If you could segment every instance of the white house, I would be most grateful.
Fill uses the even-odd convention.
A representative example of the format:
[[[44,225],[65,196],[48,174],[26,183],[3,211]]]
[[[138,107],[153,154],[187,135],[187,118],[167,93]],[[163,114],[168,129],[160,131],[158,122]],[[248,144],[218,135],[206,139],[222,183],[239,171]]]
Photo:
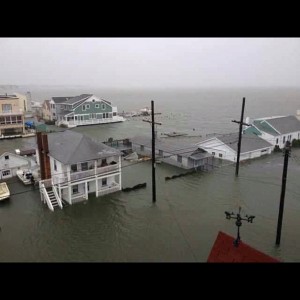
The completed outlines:
[[[253,133],[272,144],[274,148],[277,144],[280,148],[284,148],[286,141],[292,142],[294,139],[299,140],[300,138],[300,121],[294,116],[278,116],[274,117],[270,117],[255,119],[251,122],[252,126],[245,129],[244,132]]]
[[[233,133],[229,134],[226,134],[207,139],[196,144],[198,147],[203,149],[212,154],[213,156],[218,158],[235,162],[237,159],[238,137],[238,133]],[[256,135],[252,133],[245,133],[242,135],[241,146],[240,161],[254,158],[259,157],[266,154],[270,154],[272,150],[273,146],[268,142],[262,139]]]
[[[7,152],[4,152],[4,153],[0,155],[0,180],[3,180],[16,176],[16,171],[19,169],[29,169],[32,167],[33,163],[30,159],[23,157],[19,155]]]
[[[49,151],[48,155],[50,163],[51,178],[39,181],[42,200],[47,203],[49,208],[52,210],[58,205],[62,208],[62,202],[65,201],[70,204],[80,201],[88,199],[90,193],[95,193],[96,197],[121,190],[121,155],[119,151],[94,140],[80,133],[69,130],[62,132],[49,134],[48,139]],[[37,152],[37,160],[40,165],[39,150]]]

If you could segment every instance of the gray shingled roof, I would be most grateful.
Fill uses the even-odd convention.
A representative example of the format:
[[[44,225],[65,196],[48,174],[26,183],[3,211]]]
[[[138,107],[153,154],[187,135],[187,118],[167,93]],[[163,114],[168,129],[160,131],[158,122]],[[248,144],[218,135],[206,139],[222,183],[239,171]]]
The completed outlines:
[[[52,99],[54,102],[58,104],[63,103],[72,98],[74,97],[72,96],[68,97],[52,97]]]
[[[73,104],[79,101],[84,100],[92,96],[92,94],[82,94],[78,96],[76,96],[74,97],[64,102],[64,103],[69,104]]]
[[[241,153],[244,153],[261,149],[269,147],[272,147],[272,144],[264,140],[256,135],[252,133],[245,133],[242,135],[241,148]],[[238,144],[238,133],[231,133],[233,134],[229,134],[218,136],[217,138],[222,142],[232,149],[236,152],[237,152]]]
[[[211,154],[204,152],[206,153],[201,153],[198,146],[191,144],[177,142],[163,141],[159,139],[156,139],[155,144],[155,149],[158,150],[162,150],[163,152],[167,152],[175,155],[179,154],[181,156],[185,157],[189,157],[193,159],[200,159],[211,156]],[[138,136],[130,139],[130,140],[133,144],[142,145],[143,145],[150,148],[152,147],[152,141],[150,137],[146,137]]]
[[[282,134],[292,133],[293,132],[300,131],[300,121],[294,116],[287,116],[285,117],[274,118],[272,119],[267,119],[266,121],[270,124],[277,130]]]
[[[120,155],[119,151],[104,144],[93,140],[85,135],[71,130],[66,130],[66,131],[57,133],[53,133],[48,135],[49,155],[53,157],[64,164],[71,164],[88,161],[90,160],[109,157],[109,156]]]

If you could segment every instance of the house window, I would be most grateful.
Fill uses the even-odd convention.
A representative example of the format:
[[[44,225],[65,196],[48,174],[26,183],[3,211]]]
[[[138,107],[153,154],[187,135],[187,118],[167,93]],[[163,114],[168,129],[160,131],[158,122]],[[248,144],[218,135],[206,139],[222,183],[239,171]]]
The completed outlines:
[[[57,114],[53,113],[53,117],[54,116]]]
[[[116,116],[118,114],[115,112],[113,112],[113,116]]]
[[[86,107],[87,106],[83,105],[82,110],[85,111],[86,111]]]
[[[56,159],[55,161],[54,159],[54,170],[57,171]]]
[[[55,109],[55,104],[52,104],[53,109]]]
[[[101,106],[102,110],[105,110],[106,107],[105,104],[102,104]]]
[[[182,163],[182,156],[178,155],[177,156],[177,162]]]
[[[95,104],[95,108],[99,108],[99,104]]]
[[[286,137],[284,135],[283,140],[283,145],[285,142]]]
[[[278,141],[279,141],[277,137],[276,142],[277,146],[278,145]]]
[[[82,163],[81,164],[81,170],[83,171],[88,170],[88,163],[86,162]]]
[[[212,152],[212,155],[215,156],[215,152]]]
[[[87,188],[88,192],[90,190],[90,186],[88,181],[87,183]]]
[[[10,170],[4,170],[6,171],[2,171],[2,176],[6,176],[10,175]]]
[[[73,195],[74,194],[78,194],[78,185],[73,185],[72,190]]]
[[[93,99],[92,102],[95,102],[95,99]]]
[[[223,156],[223,154],[221,153],[219,153],[219,157],[222,158]]]
[[[9,159],[9,155],[6,155],[5,158],[5,160],[8,160]]]
[[[72,164],[71,167],[71,171],[73,172],[77,172],[77,164]]]
[[[12,111],[12,104],[2,104],[2,112],[5,113],[11,113]]]
[[[86,109],[90,109],[90,105],[88,104],[86,104]]]
[[[102,181],[102,186],[106,186],[107,184],[107,178],[103,178]]]
[[[103,160],[102,158],[101,167],[109,165],[107,164],[107,160],[104,158]]]

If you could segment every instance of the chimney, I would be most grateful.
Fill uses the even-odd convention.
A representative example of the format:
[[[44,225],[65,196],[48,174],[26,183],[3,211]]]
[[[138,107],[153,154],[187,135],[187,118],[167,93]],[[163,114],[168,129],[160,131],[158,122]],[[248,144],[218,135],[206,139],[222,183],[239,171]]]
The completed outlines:
[[[37,138],[38,150],[40,161],[41,178],[42,180],[46,179],[50,179],[51,177],[50,160],[48,155],[49,151],[48,144],[48,138],[47,134],[41,132],[37,132]]]

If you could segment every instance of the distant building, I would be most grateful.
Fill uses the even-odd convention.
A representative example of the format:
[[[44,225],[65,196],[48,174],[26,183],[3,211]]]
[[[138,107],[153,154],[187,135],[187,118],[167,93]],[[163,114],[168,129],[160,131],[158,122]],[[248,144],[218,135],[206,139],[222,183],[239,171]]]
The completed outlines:
[[[63,103],[74,97],[68,96],[70,97],[52,97],[50,101],[51,120],[51,121],[62,120],[60,121],[64,120],[60,118],[60,115],[61,109],[59,105],[61,103]]]
[[[117,114],[117,107],[113,106],[111,102],[103,99],[100,99],[94,95],[90,94],[82,94],[82,95],[69,98],[67,97],[53,97],[50,102],[50,107],[52,111],[52,118],[56,118],[57,122],[57,126],[63,124],[69,127],[73,127],[87,125],[110,123],[119,122],[125,121],[125,119]]]
[[[219,232],[214,244],[209,255],[207,262],[210,263],[277,263],[281,261],[268,255],[260,251],[253,248],[242,241],[241,240],[237,248],[234,244],[234,238],[222,232]]]
[[[273,149],[276,145],[280,148],[284,148],[286,141],[292,142],[294,139],[299,140],[300,138],[300,121],[294,116],[278,116],[276,117],[267,117],[263,118],[255,119],[251,122],[252,126],[245,129],[244,132],[248,133],[251,132],[255,134],[261,138],[267,141],[273,145]]]
[[[200,142],[195,144],[200,148],[206,151],[215,157],[222,159],[231,161],[236,162],[237,158],[238,139],[239,137],[238,133],[232,133],[230,134],[225,134],[213,137]],[[273,148],[272,144],[262,139],[256,135],[252,133],[245,133],[242,135],[241,150],[240,157],[240,161],[251,159],[259,157],[263,155],[270,154]]]
[[[24,124],[24,112],[25,114],[24,104],[23,100],[16,95],[10,95],[4,94],[6,95],[0,95],[0,136],[6,136],[13,135],[24,134],[25,129]]]
[[[159,139],[156,139],[155,144],[155,153],[157,160],[185,169],[195,169],[206,170],[212,166],[212,155],[203,149],[199,149],[198,145],[194,145],[183,143],[165,142]],[[132,144],[132,150],[136,152],[141,155],[152,156],[152,139],[145,137],[135,137],[130,140]]]
[[[48,121],[52,120],[51,113],[50,104],[50,100],[44,100],[43,104],[42,105],[42,117],[43,119]]]
[[[48,134],[48,144],[49,146],[48,155],[44,154],[46,150],[45,145],[43,152],[37,151],[37,160],[41,167],[42,180],[40,181],[41,195],[42,199],[47,203],[50,209],[55,205],[63,200],[70,204],[89,199],[89,193],[95,193],[96,197],[121,190],[121,156],[119,151],[94,140],[82,134],[69,130],[63,132]],[[44,175],[47,179],[43,178],[42,163],[48,174]]]

